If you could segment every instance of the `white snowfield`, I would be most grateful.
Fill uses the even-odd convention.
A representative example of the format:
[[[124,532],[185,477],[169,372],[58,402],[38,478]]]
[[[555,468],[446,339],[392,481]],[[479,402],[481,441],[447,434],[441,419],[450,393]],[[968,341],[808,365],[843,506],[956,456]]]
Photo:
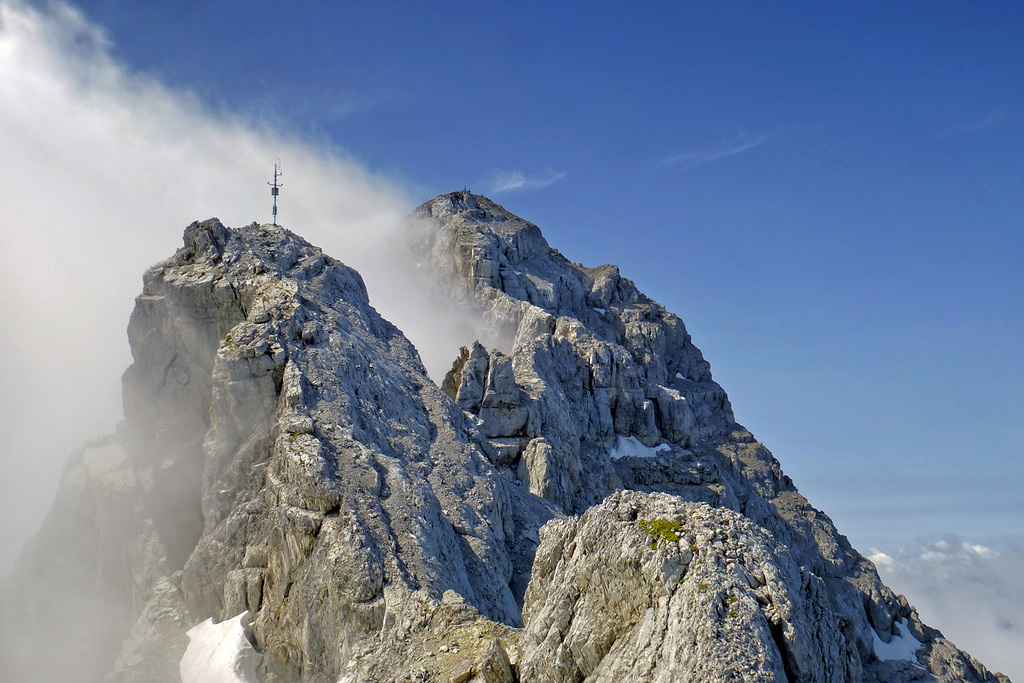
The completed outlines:
[[[902,635],[893,635],[889,643],[884,643],[872,629],[875,654],[880,660],[907,660],[916,661],[916,653],[923,645],[909,631],[903,618],[895,621],[898,626]]]
[[[671,446],[665,443],[652,447],[645,446],[633,436],[626,438],[618,434],[616,444],[611,453],[611,459],[617,461],[626,457],[633,457],[652,458],[657,457],[659,452],[671,450]]]
[[[210,618],[188,630],[189,644],[179,666],[182,683],[258,683],[256,670],[261,658],[245,636],[243,620],[248,618],[248,611],[216,624]]]

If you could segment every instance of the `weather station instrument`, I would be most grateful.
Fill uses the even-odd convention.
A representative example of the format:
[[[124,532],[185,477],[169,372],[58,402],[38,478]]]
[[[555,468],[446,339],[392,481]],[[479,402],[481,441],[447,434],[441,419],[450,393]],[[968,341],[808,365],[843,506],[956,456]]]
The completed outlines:
[[[272,214],[273,216],[273,225],[277,227],[277,218],[278,212],[277,201],[279,194],[279,189],[284,185],[278,182],[279,177],[283,174],[280,169],[281,165],[280,160],[277,160],[274,167],[274,179],[272,183],[268,182],[271,187],[271,193],[273,200]]]

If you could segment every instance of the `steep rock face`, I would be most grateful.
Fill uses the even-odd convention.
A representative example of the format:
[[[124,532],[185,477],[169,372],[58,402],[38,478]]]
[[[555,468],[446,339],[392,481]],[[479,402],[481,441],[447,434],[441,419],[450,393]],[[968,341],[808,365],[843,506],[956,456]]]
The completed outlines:
[[[467,438],[466,418],[430,383],[411,344],[371,308],[360,276],[283,229],[256,225],[233,232],[211,221],[188,228],[183,251],[149,271],[129,332],[137,362],[126,375],[126,396],[149,407],[156,417],[125,411],[141,477],[149,476],[148,463],[158,462],[164,479],[154,475],[149,500],[201,501],[201,528],[189,512],[178,516],[174,507],[153,508],[163,519],[161,535],[167,547],[197,538],[183,566],[180,585],[192,619],[225,618],[248,609],[257,646],[267,655],[267,675],[331,681],[360,641],[392,621],[414,591],[435,601],[448,589],[461,595],[486,618],[515,625],[521,620],[513,587],[517,567],[528,563],[533,547],[516,536],[552,515],[541,506],[513,505],[514,487],[491,475],[489,463]]]
[[[480,343],[462,352],[442,386],[461,407],[481,422],[481,446],[502,473],[570,513],[581,514],[617,489],[664,493],[736,512],[789,549],[785,555],[802,568],[799,580],[815,584],[815,604],[831,625],[828,653],[847,660],[817,669],[787,653],[782,657],[798,680],[899,680],[926,675],[916,663],[899,676],[875,656],[874,638],[890,641],[904,619],[928,645],[922,658],[940,679],[986,680],[990,673],[918,621],[910,606],[881,582],[871,563],[858,554],[824,514],[810,506],[782,471],[776,458],[734,419],[726,394],[711,376],[710,367],[690,339],[681,320],[643,295],[611,265],[589,268],[571,262],[546,244],[538,228],[482,197],[463,191],[440,196],[417,208],[410,225],[411,243],[423,267],[433,273],[443,294],[454,304],[477,308],[487,323],[482,335],[505,348],[488,351]],[[525,408],[529,415],[524,426],[514,433],[507,432],[508,416]],[[493,383],[491,367],[503,368],[507,356],[512,358],[513,378]],[[562,668],[569,681],[592,674],[591,663],[578,669]],[[498,416],[485,410],[492,387],[500,392]],[[532,586],[554,569],[537,559]],[[527,595],[527,634],[534,629]],[[642,653],[625,645],[630,657]],[[542,659],[547,667],[565,664]]]
[[[726,394],[712,378],[709,367],[679,318],[645,296],[612,265],[590,268],[570,262],[547,244],[537,227],[513,215],[487,199],[463,192],[440,196],[418,208],[410,225],[412,247],[452,301],[477,308],[487,321],[486,337],[506,347],[507,354],[477,346],[457,359],[445,386],[452,399],[482,420],[483,446],[496,465],[516,468],[518,478],[533,492],[559,505],[566,512],[581,512],[633,477],[628,464],[616,469],[609,458],[618,436],[635,439],[650,447],[666,441],[684,449],[727,433],[734,421]]]
[[[827,681],[996,680],[926,625],[790,482],[771,453],[734,420],[727,398],[678,318],[641,294],[614,266],[583,268],[550,249],[537,228],[484,198],[464,192],[438,197],[417,210],[409,231],[420,261],[455,305],[472,307],[486,320],[485,342],[465,347],[440,388],[429,380],[413,346],[372,308],[359,275],[283,228],[254,225],[230,230],[214,220],[188,226],[181,251],[147,271],[128,330],[135,362],[124,375],[125,422],[115,436],[90,445],[69,461],[56,507],[0,592],[0,662],[16,681],[175,681],[192,625],[248,613],[248,637],[263,658],[257,673],[264,681],[430,681],[731,680]],[[911,636],[923,644],[913,659],[883,661],[875,642]],[[77,645],[58,661],[45,655],[53,632]]]
[[[254,642],[263,654],[265,680],[333,681],[361,642],[384,629],[396,638],[412,612],[439,603],[446,590],[458,595],[483,618],[517,627],[539,525],[557,513],[542,501],[523,501],[525,494],[494,472],[474,442],[468,420],[427,377],[413,346],[372,308],[359,275],[282,228],[254,225],[232,231],[213,220],[188,227],[181,251],[148,271],[128,329],[135,362],[124,376],[125,426],[111,444],[121,480],[92,482],[89,449],[67,476],[52,540],[22,560],[26,566],[63,566],[98,553],[64,547],[69,519],[80,519],[85,542],[108,533],[107,516],[124,511],[110,551],[68,578],[68,593],[90,594],[90,583],[113,573],[106,642],[84,641],[99,653],[95,671],[76,680],[98,680],[120,649],[112,680],[160,680],[145,659],[166,654],[168,641],[184,642],[183,631],[208,617],[224,619],[249,610]],[[125,491],[90,517],[91,497]],[[129,551],[146,538],[154,551],[136,558]],[[83,617],[83,632],[94,631],[91,619]]]

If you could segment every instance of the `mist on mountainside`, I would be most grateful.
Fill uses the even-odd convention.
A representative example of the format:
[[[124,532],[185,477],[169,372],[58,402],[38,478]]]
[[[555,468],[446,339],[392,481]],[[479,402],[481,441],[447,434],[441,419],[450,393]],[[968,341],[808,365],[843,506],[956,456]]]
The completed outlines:
[[[264,122],[207,110],[187,93],[171,91],[153,79],[127,72],[112,59],[103,33],[72,9],[57,4],[45,12],[6,2],[0,5],[0,125],[6,133],[3,181],[10,197],[1,226],[5,249],[0,256],[0,306],[8,322],[0,331],[9,362],[0,380],[5,419],[0,440],[0,530],[8,542],[0,553],[0,574],[7,573],[16,552],[49,508],[66,455],[89,439],[114,429],[121,416],[120,375],[131,362],[124,331],[144,269],[179,248],[182,228],[194,220],[217,215],[230,227],[269,219],[270,194],[266,186],[276,158],[282,159],[285,173],[281,199],[281,222],[359,271],[367,282],[371,303],[414,341],[433,378],[438,381],[459,349],[479,334],[478,320],[436,306],[415,270],[405,270],[393,254],[397,233],[416,192],[317,143],[277,132]],[[924,569],[909,572],[927,586]]]
[[[271,221],[271,199],[268,185],[277,158],[283,166],[279,221],[358,270],[367,282],[372,304],[413,339],[435,379],[474,336],[474,320],[435,306],[415,274],[395,254],[396,232],[413,205],[402,184],[348,159],[342,151],[273,130],[269,122],[206,110],[190,93],[169,90],[153,78],[128,72],[112,58],[103,32],[71,7],[57,3],[42,11],[20,3],[0,2],[0,129],[4,130],[2,177],[5,193],[0,260],[0,308],[6,317],[0,336],[8,361],[0,378],[3,412],[0,438],[0,532],[6,541],[0,552],[0,574],[8,571],[16,553],[51,504],[65,458],[88,439],[113,431],[121,417],[120,376],[132,361],[124,331],[145,269],[180,248],[182,231],[190,222],[216,216],[229,226]]]

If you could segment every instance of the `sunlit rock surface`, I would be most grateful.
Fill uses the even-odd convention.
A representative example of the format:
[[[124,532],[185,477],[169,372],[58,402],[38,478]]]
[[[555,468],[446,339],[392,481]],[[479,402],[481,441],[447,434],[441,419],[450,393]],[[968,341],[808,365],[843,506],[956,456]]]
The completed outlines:
[[[54,509],[1,588],[0,670],[13,681],[177,681],[184,672],[226,680],[301,681],[523,681],[700,680],[827,681],[998,680],[921,621],[903,598],[892,593],[824,515],[808,505],[768,450],[735,421],[728,399],[679,318],[639,292],[614,266],[583,267],[550,248],[537,228],[486,199],[462,192],[441,196],[421,206],[408,223],[409,250],[442,302],[480,316],[480,343],[469,339],[439,388],[429,379],[410,341],[377,314],[358,274],[283,228],[258,224],[230,230],[214,219],[188,226],[181,251],[148,270],[128,328],[135,361],[124,376],[125,422],[114,436],[89,445],[69,461]],[[66,644],[54,659],[52,633]]]

